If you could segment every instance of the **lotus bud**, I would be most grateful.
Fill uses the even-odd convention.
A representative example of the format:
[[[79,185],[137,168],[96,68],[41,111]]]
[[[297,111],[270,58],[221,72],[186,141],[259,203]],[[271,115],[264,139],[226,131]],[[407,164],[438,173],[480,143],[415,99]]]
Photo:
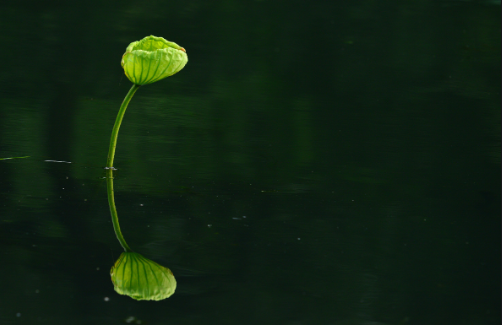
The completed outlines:
[[[186,64],[188,60],[186,50],[175,43],[168,41],[161,37],[149,36],[139,41],[133,42],[128,46],[125,53],[122,58],[121,63],[126,75],[130,81],[137,85],[144,85],[152,83],[173,75],[180,71]]]
[[[123,252],[110,271],[110,272],[115,291],[122,295],[127,295],[136,300],[162,300],[172,295],[176,288],[176,281],[173,274],[169,269],[158,264],[150,260],[135,252]]]

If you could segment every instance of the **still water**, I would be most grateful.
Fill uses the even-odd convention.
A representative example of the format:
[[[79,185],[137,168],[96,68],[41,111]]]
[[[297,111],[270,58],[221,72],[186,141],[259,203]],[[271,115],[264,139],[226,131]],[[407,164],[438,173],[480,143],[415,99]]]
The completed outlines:
[[[194,1],[184,2],[55,2],[47,5],[29,1],[0,5],[2,71],[0,88],[0,324],[302,324],[371,325],[500,324],[500,70],[500,2],[494,1],[234,1]],[[171,270],[178,281],[175,294],[163,301],[137,301],[115,292],[109,271],[123,251],[114,234],[107,198],[105,165],[110,134],[119,106],[131,85],[119,63],[128,44],[151,34],[174,41],[187,49],[189,63],[179,74],[139,89],[128,108],[119,134],[114,173],[115,201],[122,232],[133,250]]]

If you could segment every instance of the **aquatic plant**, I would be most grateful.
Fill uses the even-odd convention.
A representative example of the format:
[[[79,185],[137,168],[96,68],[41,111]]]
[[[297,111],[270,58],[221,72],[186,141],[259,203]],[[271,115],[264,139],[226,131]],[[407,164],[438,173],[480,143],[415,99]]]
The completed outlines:
[[[173,75],[181,70],[188,61],[186,50],[175,43],[168,41],[161,37],[149,36],[139,41],[133,42],[128,46],[121,60],[121,64],[127,77],[133,84],[123,101],[118,112],[111,136],[107,162],[107,168],[113,168],[113,164],[118,134],[122,120],[129,103],[133,96],[140,86],[152,83]]]
[[[119,129],[129,103],[140,86],[152,83],[173,75],[181,70],[186,64],[188,60],[185,49],[174,43],[168,41],[161,37],[149,36],[141,40],[131,43],[127,48],[122,58],[121,64],[127,77],[133,84],[121,105],[112,131],[106,166],[107,172],[106,178],[108,199],[114,230],[117,238],[124,250],[110,272],[115,291],[120,294],[127,295],[136,300],[161,300],[167,298],[173,294],[176,288],[176,281],[173,274],[169,269],[154,262],[131,250],[121,232],[114,198],[113,179],[113,165]]]

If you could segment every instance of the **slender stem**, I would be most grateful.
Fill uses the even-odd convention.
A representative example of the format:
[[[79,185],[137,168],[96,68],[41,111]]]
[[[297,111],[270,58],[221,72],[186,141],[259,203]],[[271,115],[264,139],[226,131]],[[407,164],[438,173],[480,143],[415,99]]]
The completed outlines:
[[[121,232],[119,224],[117,212],[114,199],[113,178],[113,169],[110,168],[106,170],[107,174],[106,180],[107,186],[107,190],[108,200],[110,208],[114,230],[117,238],[123,248],[127,253],[132,251],[126,242]]]
[[[106,179],[108,200],[114,229],[116,235],[121,245],[126,252],[130,252],[132,251],[126,242],[121,232],[118,219],[118,216],[115,204],[113,184],[113,165],[119,129],[127,107],[132,97],[140,86],[135,84],[134,84],[129,91],[123,101],[117,115],[110,139],[110,143],[106,167],[107,167],[107,175]]]
[[[107,161],[106,168],[113,168],[113,164],[118,135],[118,134],[122,120],[128,105],[131,99],[137,90],[141,86],[134,84],[133,85],[127,94],[122,103],[116,118],[115,122],[110,139],[110,143]]]

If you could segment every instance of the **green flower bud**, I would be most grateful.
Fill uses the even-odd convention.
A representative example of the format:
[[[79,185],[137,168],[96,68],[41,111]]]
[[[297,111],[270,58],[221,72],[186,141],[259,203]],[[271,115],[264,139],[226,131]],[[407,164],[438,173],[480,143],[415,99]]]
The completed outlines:
[[[170,42],[161,37],[149,36],[139,41],[133,42],[128,46],[125,53],[122,58],[121,63],[126,75],[130,81],[137,85],[144,85],[152,83],[173,75],[181,70],[186,64],[188,60],[185,49],[173,42]]]
[[[110,271],[110,272],[115,291],[122,295],[127,295],[136,300],[162,300],[172,295],[176,288],[176,281],[172,272],[168,269],[150,260],[135,252],[123,252]]]

